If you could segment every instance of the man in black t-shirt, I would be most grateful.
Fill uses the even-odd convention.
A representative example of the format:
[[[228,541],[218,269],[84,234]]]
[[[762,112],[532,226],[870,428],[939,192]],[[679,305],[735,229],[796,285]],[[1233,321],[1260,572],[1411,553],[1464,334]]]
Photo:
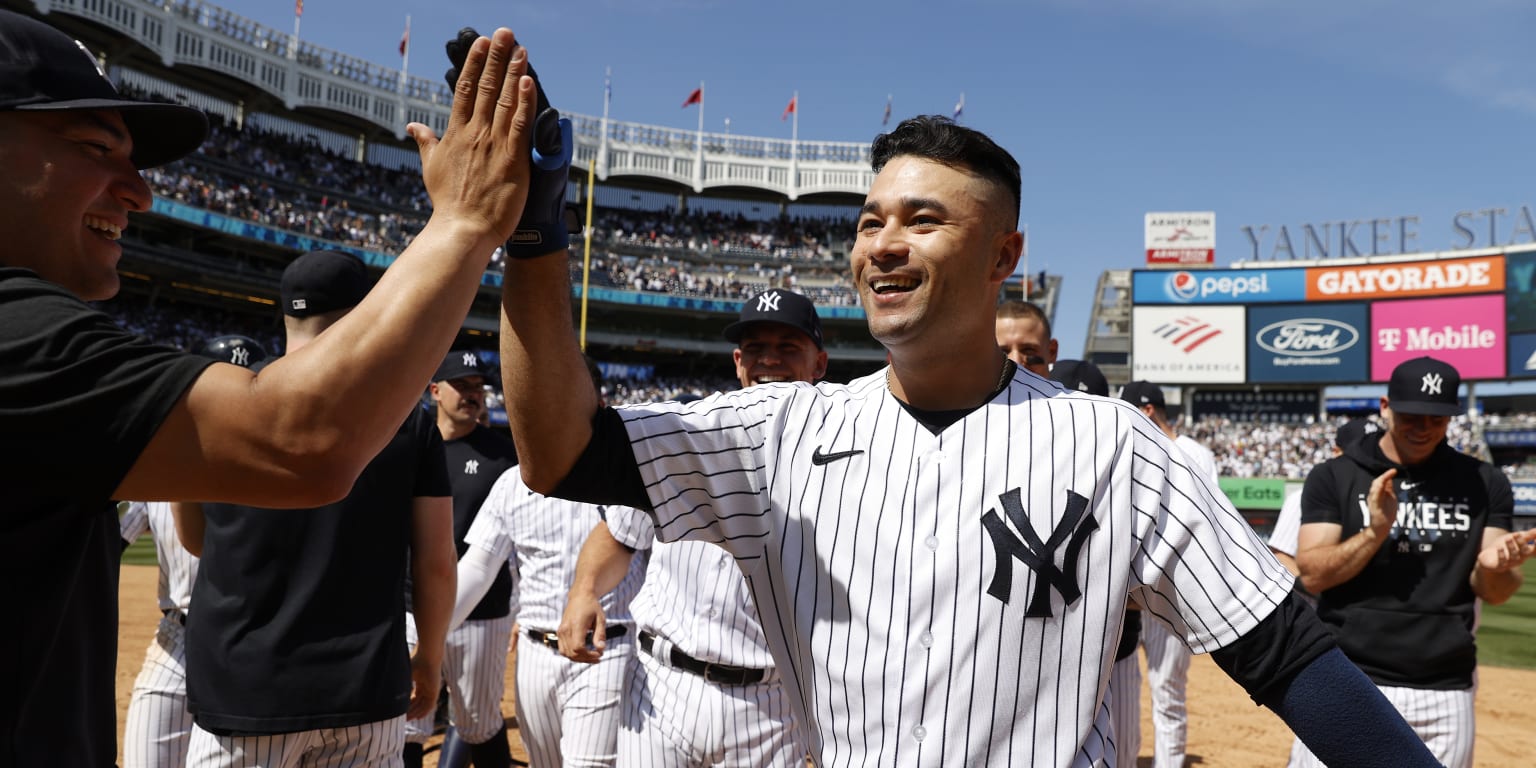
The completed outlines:
[[[511,765],[511,758],[501,706],[512,621],[509,605],[512,587],[509,571],[502,566],[488,592],[461,625],[448,634],[443,673],[451,703],[450,714],[453,728],[446,739],[439,765],[450,764],[449,755],[469,756],[478,768]],[[510,436],[480,424],[486,409],[485,400],[488,372],[474,351],[454,350],[442,362],[429,389],[436,408],[436,425],[443,440],[453,497],[453,535],[458,557],[469,549],[463,540],[493,485],[504,472],[516,466],[517,456]],[[431,715],[406,723],[405,768],[420,767],[424,745],[434,730]]]
[[[0,532],[20,545],[0,563],[0,580],[28,586],[12,595],[9,610],[20,618],[0,642],[0,672],[8,691],[0,700],[0,765],[99,766],[115,762],[115,668],[119,535],[113,499],[204,499],[279,506],[314,506],[344,496],[368,461],[388,443],[457,333],[493,250],[515,230],[542,227],[551,209],[523,204],[551,182],[563,193],[568,164],[531,175],[529,123],[537,106],[529,90],[510,90],[527,66],[508,31],[475,43],[442,141],[422,125],[408,127],[422,148],[424,180],[435,205],[433,217],[380,282],[378,291],[316,343],[254,375],[248,370],[155,345],[126,332],[84,302],[108,299],[118,291],[116,268],[130,215],[150,208],[151,193],[137,171],[177,159],[195,150],[206,134],[206,119],[194,108],[122,98],[85,46],[35,18],[0,9],[0,455],[0,485],[7,492]],[[492,105],[507,86],[506,105]]]
[[[1303,487],[1296,562],[1305,588],[1318,595],[1317,615],[1334,629],[1340,649],[1365,672],[1414,728],[1438,760],[1450,768],[1469,768],[1472,764],[1476,649],[1473,634],[1475,600],[1503,604],[1522,584],[1520,565],[1536,551],[1532,532],[1511,533],[1513,500],[1510,482],[1498,468],[1452,449],[1444,438],[1452,416],[1463,412],[1457,394],[1462,379],[1455,367],[1429,356],[1401,362],[1394,370],[1380,408],[1385,430],[1377,440],[1368,438],[1343,445],[1343,454],[1313,468]],[[1313,756],[1295,751],[1292,765],[1320,765]]]
[[[340,502],[311,509],[258,510],[231,504],[173,504],[184,545],[202,558],[187,622],[188,707],[195,721],[187,762],[203,766],[240,766],[259,753],[263,762],[292,765],[322,753],[330,765],[370,765],[398,758],[403,745],[405,716],[432,713],[439,690],[444,638],[453,605],[456,555],[452,545],[452,506],[441,437],[426,411],[416,407]],[[323,335],[368,293],[368,272],[357,256],[317,250],[301,256],[283,272],[281,287],[287,349],[297,352]],[[404,586],[407,561],[412,572],[412,600],[420,640],[411,656],[406,643]]]

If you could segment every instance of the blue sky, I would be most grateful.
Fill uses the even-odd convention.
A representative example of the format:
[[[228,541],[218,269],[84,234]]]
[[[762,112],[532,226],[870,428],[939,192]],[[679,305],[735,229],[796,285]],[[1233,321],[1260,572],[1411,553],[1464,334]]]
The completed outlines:
[[[513,28],[525,44],[557,107],[600,115],[605,66],[613,68],[613,118],[693,129],[698,115],[679,106],[700,80],[706,81],[706,129],[764,136],[789,136],[790,124],[779,119],[792,93],[799,91],[801,139],[867,142],[879,132],[887,94],[894,96],[893,119],[921,113],[949,114],[964,91],[964,123],[989,133],[1018,158],[1024,170],[1022,221],[1030,228],[1032,272],[1044,267],[1066,279],[1056,327],[1063,357],[1081,356],[1093,288],[1101,270],[1142,264],[1144,212],[1214,210],[1217,215],[1217,263],[1226,264],[1252,254],[1242,225],[1280,225],[1417,216],[1420,251],[1448,249],[1460,242],[1450,224],[1456,212],[1536,204],[1536,57],[1530,54],[1528,29],[1536,28],[1536,5],[1508,0],[1402,4],[1368,0],[1344,4],[1307,0],[1021,1],[748,3],[708,0],[572,0],[518,3],[477,0],[308,0],[300,37],[361,58],[399,66],[398,46],[407,13],[412,16],[411,73],[436,77],[445,67],[440,45],[461,26]],[[220,5],[281,30],[293,29],[293,5],[285,0],[223,0]]]

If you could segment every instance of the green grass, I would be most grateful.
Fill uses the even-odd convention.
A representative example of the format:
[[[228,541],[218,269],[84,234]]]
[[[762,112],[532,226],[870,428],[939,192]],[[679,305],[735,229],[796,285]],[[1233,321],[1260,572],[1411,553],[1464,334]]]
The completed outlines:
[[[140,537],[124,551],[121,561],[123,565],[157,565],[157,558],[155,544],[151,536],[147,535]]]
[[[1507,602],[1498,606],[1485,606],[1477,636],[1479,665],[1536,669],[1536,560],[1529,560],[1523,565],[1524,583],[1519,591]]]

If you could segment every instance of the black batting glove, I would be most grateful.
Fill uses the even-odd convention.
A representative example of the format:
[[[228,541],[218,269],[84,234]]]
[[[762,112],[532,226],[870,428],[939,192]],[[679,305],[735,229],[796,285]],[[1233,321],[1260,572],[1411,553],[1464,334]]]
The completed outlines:
[[[569,244],[569,236],[564,219],[564,201],[574,145],[572,123],[552,107],[531,62],[526,72],[534,79],[537,99],[531,155],[529,193],[523,214],[512,236],[505,244],[505,254],[510,258],[529,258],[566,250]],[[470,47],[480,35],[472,28],[465,27],[444,46],[452,66],[444,75],[450,86],[455,88]]]

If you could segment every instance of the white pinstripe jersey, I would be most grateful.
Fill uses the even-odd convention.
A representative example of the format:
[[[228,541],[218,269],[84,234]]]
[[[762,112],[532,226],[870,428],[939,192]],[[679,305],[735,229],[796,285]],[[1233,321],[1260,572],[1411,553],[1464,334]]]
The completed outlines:
[[[1174,626],[1198,652],[1220,648],[1251,629],[1289,593],[1292,581],[1209,480],[1197,479],[1162,431],[1126,403],[1064,390],[1037,377],[1020,375],[996,398],[934,436],[886,391],[884,371],[843,385],[765,385],[682,405],[667,403],[620,408],[657,518],[657,537],[718,542],[742,561],[771,647],[797,712],[809,726],[818,765],[1104,765],[1113,760],[1104,696],[1127,595]]]
[[[163,611],[174,609],[185,612],[190,608],[192,586],[197,574],[198,558],[187,551],[179,540],[169,502],[135,502],[130,503],[120,520],[120,533],[123,540],[130,543],[136,540],[147,530],[151,531],[155,543],[159,569],[157,592],[159,608]]]
[[[646,579],[630,608],[639,627],[667,638],[673,645],[694,658],[713,663],[759,669],[774,668],[774,662],[746,581],[731,554],[717,546],[697,541],[655,542],[651,516],[629,507],[608,508],[607,522],[615,539],[636,550],[651,550]]]
[[[512,564],[514,616],[522,628],[554,632],[558,627],[574,575],[578,554],[588,535],[602,519],[603,507],[547,497],[532,491],[523,483],[519,469],[515,466],[501,474],[482,505],[465,538],[465,543],[489,551],[497,563],[505,558]],[[647,557],[635,557],[620,585],[599,599],[609,623],[633,623],[629,605],[644,579]]]

